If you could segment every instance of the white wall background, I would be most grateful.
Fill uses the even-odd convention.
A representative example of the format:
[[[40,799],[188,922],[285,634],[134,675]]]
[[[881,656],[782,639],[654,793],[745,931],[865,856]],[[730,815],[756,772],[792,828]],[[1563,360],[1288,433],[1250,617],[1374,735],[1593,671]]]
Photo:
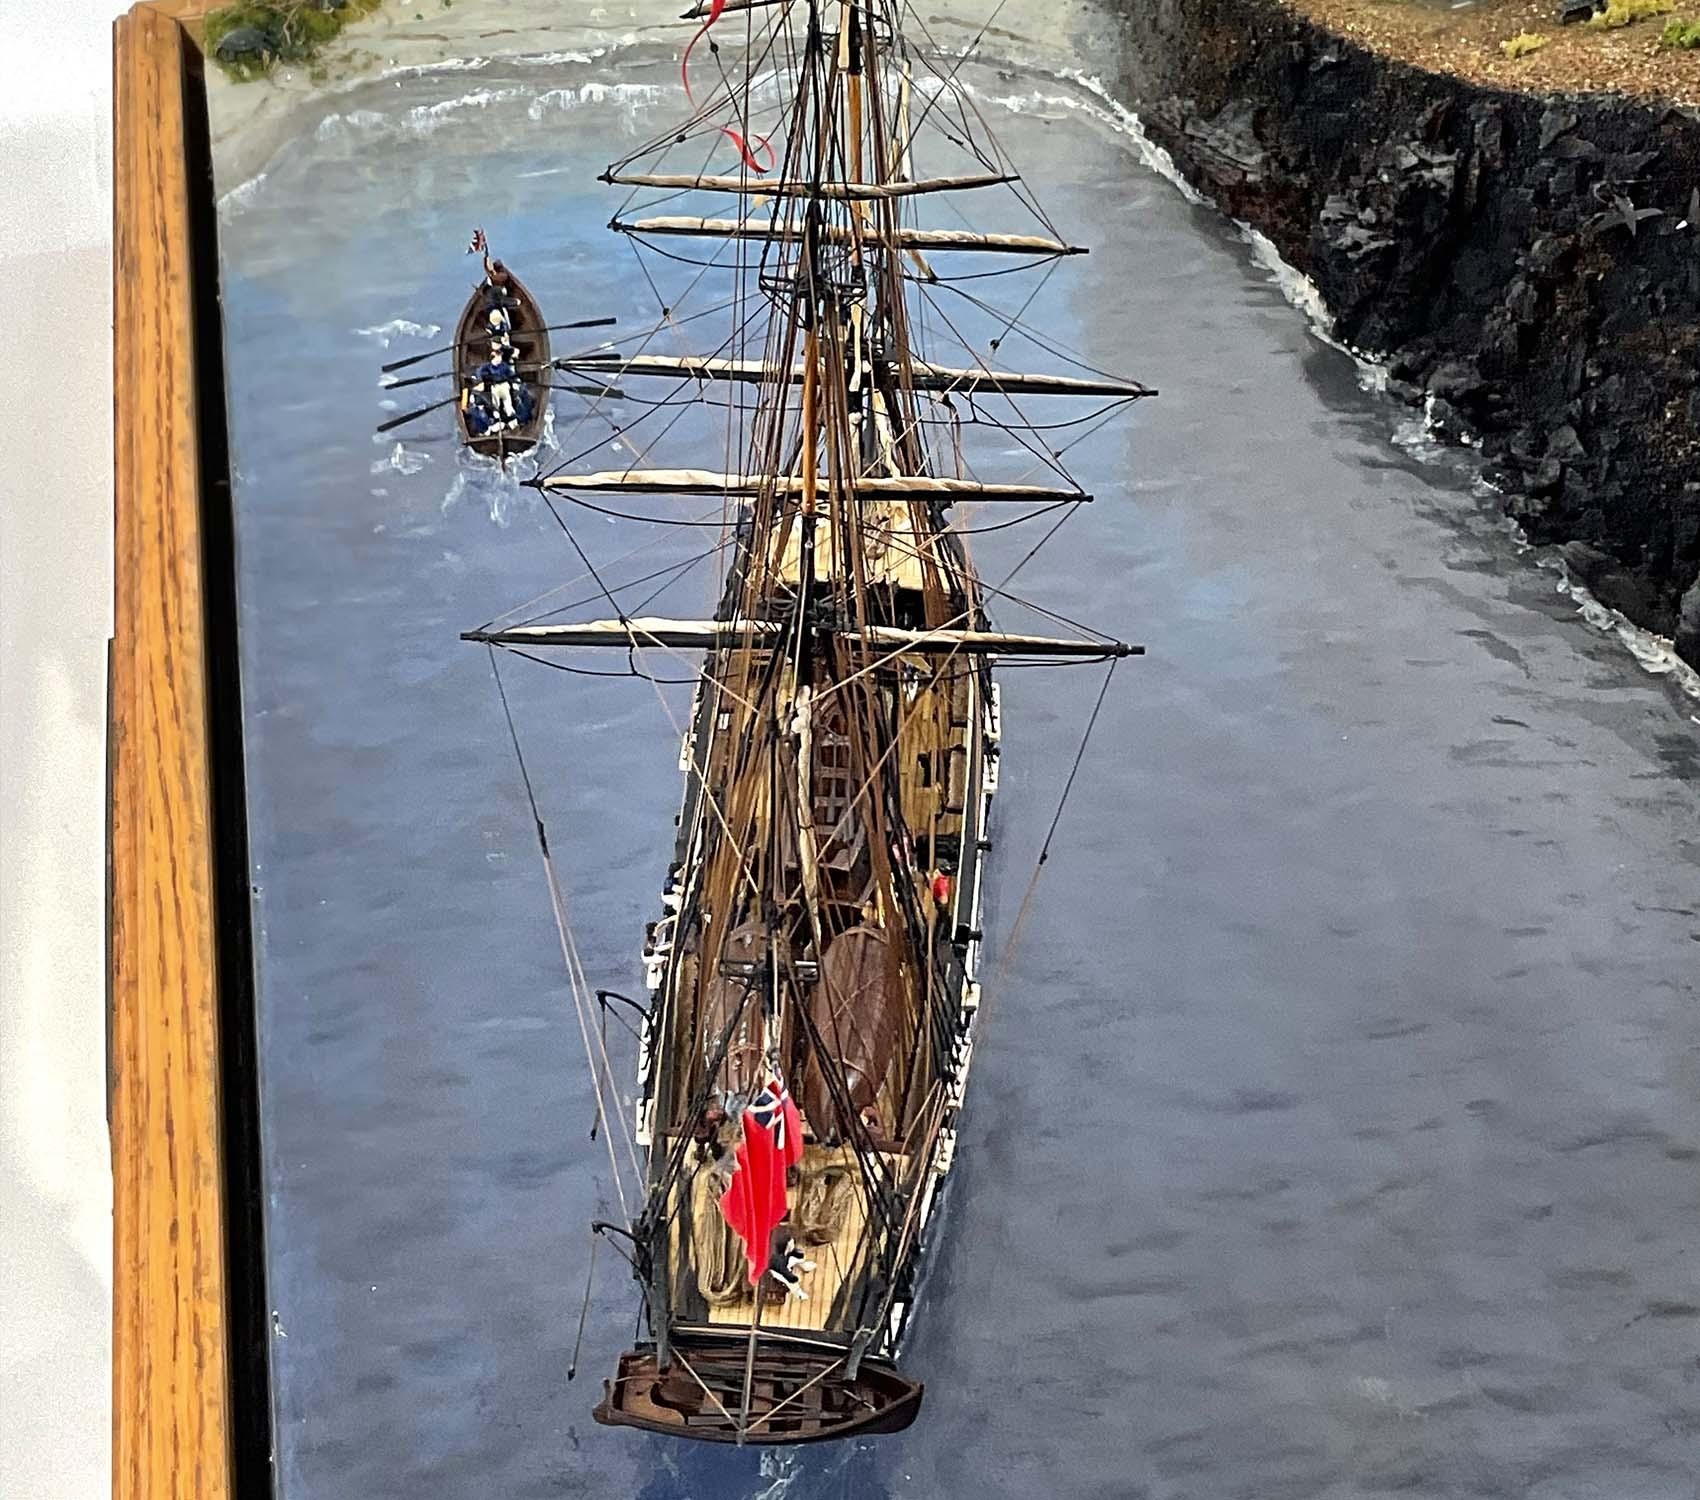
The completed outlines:
[[[105,656],[111,611],[110,257],[111,23],[123,0],[0,0],[0,358],[9,377],[0,410],[0,1495],[7,1500],[78,1500],[110,1494],[110,1174],[104,1110],[104,892]]]

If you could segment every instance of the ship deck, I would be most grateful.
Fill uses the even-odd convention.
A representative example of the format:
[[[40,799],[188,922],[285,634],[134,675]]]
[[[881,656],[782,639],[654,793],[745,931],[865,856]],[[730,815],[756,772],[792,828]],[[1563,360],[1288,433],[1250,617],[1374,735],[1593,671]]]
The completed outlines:
[[[847,1211],[835,1237],[822,1244],[802,1247],[816,1268],[800,1273],[798,1280],[808,1297],[805,1301],[787,1293],[783,1304],[765,1301],[760,1313],[760,1326],[776,1330],[825,1331],[841,1290],[858,1272],[867,1210],[862,1192],[846,1193]],[[804,1172],[819,1172],[839,1165],[854,1173],[857,1169],[852,1151],[847,1146],[825,1147],[811,1144],[805,1148]],[[716,1326],[748,1327],[751,1319],[751,1299],[746,1297],[737,1302],[709,1309],[709,1323]],[[778,1283],[769,1277],[767,1285],[777,1287]]]

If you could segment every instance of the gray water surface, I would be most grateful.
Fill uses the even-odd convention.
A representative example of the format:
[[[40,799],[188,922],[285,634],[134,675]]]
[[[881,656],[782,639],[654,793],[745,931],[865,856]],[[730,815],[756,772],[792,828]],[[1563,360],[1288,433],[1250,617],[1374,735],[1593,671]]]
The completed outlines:
[[[456,455],[445,414],[375,444],[377,364],[447,340],[380,329],[398,318],[450,329],[471,278],[465,238],[480,223],[557,320],[610,312],[637,328],[657,312],[593,175],[680,109],[667,60],[640,54],[575,65],[392,80],[346,94],[222,215],[261,1014],[279,1491],[283,1497],[930,1497],[1695,1496],[1700,1457],[1700,744],[1696,704],[1586,625],[1450,461],[1426,462],[1390,441],[1397,413],[1310,331],[1233,231],[1145,168],[1132,141],[1059,83],[982,71],[999,133],[1068,235],[1095,247],[1052,277],[1029,316],[1093,360],[1157,384],[1164,394],[1069,455],[1097,500],[1019,575],[1022,592],[1151,649],[1119,670],[1017,946],[999,955],[1100,680],[1096,671],[1009,672],[991,973],[964,1134],[908,1359],[929,1390],[918,1425],[899,1438],[784,1456],[702,1450],[593,1426],[588,1411],[634,1325],[636,1290],[603,1252],[578,1382],[565,1384],[593,1218],[617,1213],[523,794],[485,656],[456,634],[581,571],[557,525],[530,494]],[[516,662],[504,674],[593,982],[627,990],[670,851],[679,782],[674,731],[646,683],[558,675]],[[599,565],[643,543],[647,568],[702,550],[697,534],[574,514],[574,533]],[[987,576],[1006,573],[1036,539],[1022,528],[976,539]],[[712,467],[720,452],[686,422],[653,458]],[[682,614],[711,598],[706,564],[663,601]]]

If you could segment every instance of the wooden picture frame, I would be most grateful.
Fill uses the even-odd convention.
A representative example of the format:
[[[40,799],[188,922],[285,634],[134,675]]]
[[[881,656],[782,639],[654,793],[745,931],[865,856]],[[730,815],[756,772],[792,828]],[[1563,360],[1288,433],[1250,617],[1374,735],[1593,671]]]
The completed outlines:
[[[114,37],[114,627],[109,670],[109,1121],[114,1181],[112,1494],[127,1500],[271,1495],[271,1447],[251,949],[229,481],[213,188],[202,54],[195,26],[214,0],[145,0],[116,22]]]

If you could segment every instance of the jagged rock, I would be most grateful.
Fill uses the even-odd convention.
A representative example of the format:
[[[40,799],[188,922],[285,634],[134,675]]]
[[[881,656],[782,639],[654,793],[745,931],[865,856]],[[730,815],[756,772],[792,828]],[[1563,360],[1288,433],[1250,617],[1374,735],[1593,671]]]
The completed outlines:
[[[1700,667],[1700,578],[1695,583],[1682,595],[1678,610],[1678,619],[1673,641],[1677,651],[1685,660]]]
[[[1526,492],[1533,496],[1544,497],[1558,493],[1561,489],[1564,477],[1563,463],[1551,454],[1542,459],[1526,483]]]
[[[1557,272],[1574,251],[1574,244],[1566,238],[1550,235],[1543,235],[1534,242],[1524,258],[1528,269],[1541,276],[1551,275]]]
[[[1582,390],[1585,383],[1588,360],[1586,347],[1578,343],[1570,350],[1565,369],[1565,393],[1568,398],[1575,398]]]
[[[1560,105],[1554,104],[1546,109],[1540,120],[1539,149],[1544,152],[1561,136],[1576,128],[1579,120],[1574,113]]]
[[[1326,201],[1319,216],[1316,232],[1319,253],[1335,252],[1356,263],[1370,256],[1382,255],[1395,248],[1395,241],[1388,233],[1378,232],[1364,223],[1360,206],[1344,195],[1336,193]]]
[[[1480,353],[1484,363],[1502,374],[1518,362],[1522,350],[1517,321],[1503,312],[1497,310],[1484,320],[1482,332]],[[1497,400],[1497,395],[1490,388],[1486,394],[1487,400]]]
[[[1499,168],[1504,164],[1505,130],[1503,114],[1498,104],[1491,100],[1478,100],[1470,109],[1471,134],[1477,163],[1484,168]]]
[[[1622,375],[1615,375],[1603,380],[1596,380],[1584,400],[1585,412],[1590,419],[1597,422],[1608,420],[1622,407],[1625,396],[1625,385]]]
[[[1486,384],[1473,362],[1458,360],[1449,360],[1436,367],[1428,379],[1428,389],[1436,397],[1455,404],[1466,404],[1477,400],[1484,392]]]
[[[1661,152],[1655,149],[1640,152],[1622,153],[1613,157],[1610,168],[1610,173],[1613,180],[1622,183],[1638,180],[1650,164],[1658,158]]]
[[[1388,372],[1395,380],[1421,383],[1435,363],[1433,354],[1420,346],[1411,346],[1398,350],[1388,361]]]
[[[1679,596],[1687,609],[1687,650],[1700,657],[1700,602],[1693,599],[1700,530],[1700,464],[1700,112],[1607,93],[1543,94],[1533,83],[1509,89],[1391,62],[1371,45],[1349,44],[1275,0],[1107,0],[1128,18],[1125,82],[1155,139],[1173,152],[1181,171],[1262,232],[1316,283],[1345,343],[1390,351],[1388,392],[1406,402],[1424,388],[1442,434],[1473,439],[1504,484],[1505,506],[1543,543],[1587,537],[1596,594],[1665,633],[1677,624]],[[1175,101],[1193,99],[1192,116],[1251,122],[1256,157],[1209,131],[1183,134]],[[1593,14],[1598,0],[1553,1],[1546,14]],[[1254,190],[1216,187],[1250,167],[1261,175]],[[1604,44],[1634,50],[1657,33],[1652,28]]]
[[[1585,459],[1587,455],[1574,426],[1564,423],[1549,435],[1546,447],[1546,456],[1562,463],[1576,463]]]
[[[1510,497],[1505,507],[1507,513],[1533,531],[1540,530],[1537,524],[1545,517],[1551,505],[1546,497],[1527,494],[1518,494]]]
[[[1539,308],[1539,295],[1533,286],[1524,278],[1520,276],[1514,278],[1507,287],[1504,303],[1507,313],[1519,324],[1533,324],[1537,319]]]
[[[1521,428],[1509,437],[1503,450],[1508,463],[1526,472],[1535,470],[1539,465],[1545,449],[1544,435],[1536,425],[1531,424]]]
[[[1604,160],[1604,152],[1592,142],[1574,135],[1567,135],[1554,142],[1548,150],[1552,159],[1572,163],[1598,163]]]
[[[1228,104],[1211,118],[1189,117],[1184,121],[1183,129],[1201,165],[1216,179],[1237,180],[1237,185],[1261,182],[1268,157],[1256,136],[1256,111],[1249,102],[1242,101]]]
[[[1559,550],[1568,570],[1583,583],[1591,586],[1619,566],[1615,558],[1590,543],[1578,540],[1565,543]]]
[[[1460,410],[1450,401],[1437,397],[1428,401],[1427,418],[1430,429],[1445,442],[1460,444],[1467,442],[1474,434],[1471,424]]]
[[[1690,481],[1684,485],[1684,508],[1678,511],[1673,537],[1676,556],[1681,558],[1700,559],[1700,482]]]
[[[1418,116],[1418,130],[1423,140],[1431,143],[1439,138],[1451,115],[1453,106],[1450,99],[1442,97],[1429,103]]]

